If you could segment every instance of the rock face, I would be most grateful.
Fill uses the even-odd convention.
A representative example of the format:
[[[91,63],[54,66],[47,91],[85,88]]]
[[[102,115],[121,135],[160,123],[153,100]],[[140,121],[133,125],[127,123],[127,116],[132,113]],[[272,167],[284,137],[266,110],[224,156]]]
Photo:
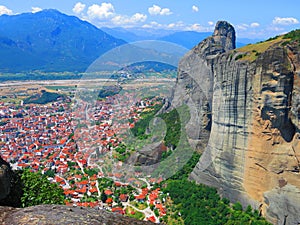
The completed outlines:
[[[0,201],[4,199],[9,195],[11,187],[12,173],[10,165],[0,157]]]
[[[233,201],[239,201],[245,206],[249,204],[261,211],[269,221],[275,224],[300,224],[300,175],[299,171],[300,163],[300,146],[299,142],[300,134],[300,49],[299,44],[292,41],[287,44],[284,39],[280,38],[255,45],[246,46],[240,49],[235,49],[235,32],[233,27],[226,22],[222,21],[217,23],[213,36],[206,39],[191,50],[180,62],[178,72],[177,83],[171,103],[171,107],[176,107],[185,103],[190,109],[191,119],[186,129],[190,142],[204,152],[199,162],[190,177],[198,182],[217,187],[222,195]]]
[[[103,210],[98,210],[91,208],[70,207],[66,206],[50,205],[41,205],[39,206],[30,207],[22,209],[18,209],[9,207],[0,207],[0,223],[4,225],[49,225],[47,224],[56,225],[67,225],[71,224],[78,225],[86,224],[121,225],[126,225],[131,224],[133,225],[152,224],[151,222],[141,221],[137,220],[127,217],[108,212]]]

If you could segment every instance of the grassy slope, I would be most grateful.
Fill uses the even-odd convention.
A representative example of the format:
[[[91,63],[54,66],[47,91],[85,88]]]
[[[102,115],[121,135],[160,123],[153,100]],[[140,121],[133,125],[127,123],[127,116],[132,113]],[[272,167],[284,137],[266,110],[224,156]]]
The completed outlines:
[[[300,43],[300,29],[296,30],[294,30],[284,35],[274,37],[267,40],[263,42],[261,42],[254,44],[247,45],[243,47],[239,48],[233,51],[237,51],[241,53],[243,54],[237,56],[235,59],[238,60],[243,60],[252,61],[256,60],[259,55],[264,52],[271,47],[275,45],[285,46],[285,45],[289,44]]]

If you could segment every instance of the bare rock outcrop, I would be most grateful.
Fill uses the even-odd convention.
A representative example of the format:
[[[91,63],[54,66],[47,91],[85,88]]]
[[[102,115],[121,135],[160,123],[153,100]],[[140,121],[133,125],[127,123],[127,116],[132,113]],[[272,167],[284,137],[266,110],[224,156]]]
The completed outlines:
[[[69,224],[78,225],[121,225],[141,225],[154,224],[146,221],[141,221],[137,220],[127,217],[102,210],[99,210],[92,208],[73,207],[57,205],[38,205],[40,206],[35,206],[21,209],[17,208],[5,207],[0,206],[0,224],[5,225],[71,225]]]
[[[0,157],[0,201],[4,199],[9,195],[11,188],[12,172],[10,165],[4,160]]]
[[[171,103],[173,107],[184,104],[189,105],[191,116],[190,122],[186,127],[187,133],[190,139],[194,140],[204,153],[190,177],[198,182],[217,187],[222,195],[234,201],[240,201],[245,207],[249,204],[262,212],[271,223],[278,224],[296,224],[300,222],[300,208],[299,200],[300,190],[300,163],[299,124],[300,112],[300,50],[299,43],[287,42],[282,37],[253,45],[246,46],[240,49],[235,49],[235,33],[233,27],[225,22],[218,22],[213,36],[206,39],[193,48],[180,62],[178,72],[177,83]]]

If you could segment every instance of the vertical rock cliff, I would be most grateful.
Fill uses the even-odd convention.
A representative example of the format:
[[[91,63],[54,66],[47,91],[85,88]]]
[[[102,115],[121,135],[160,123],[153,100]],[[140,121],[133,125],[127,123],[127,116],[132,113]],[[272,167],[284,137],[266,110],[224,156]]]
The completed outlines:
[[[198,182],[217,187],[222,195],[234,201],[239,201],[245,206],[249,204],[261,211],[269,221],[275,224],[300,224],[300,146],[299,142],[300,136],[299,130],[300,126],[300,48],[298,42],[280,37],[264,42],[235,49],[235,32],[233,27],[226,22],[222,21],[217,23],[213,36],[206,39],[191,50],[180,62],[176,86],[171,104],[174,108],[184,103],[190,107],[191,119],[186,128],[190,143],[203,151],[203,155],[190,177]]]

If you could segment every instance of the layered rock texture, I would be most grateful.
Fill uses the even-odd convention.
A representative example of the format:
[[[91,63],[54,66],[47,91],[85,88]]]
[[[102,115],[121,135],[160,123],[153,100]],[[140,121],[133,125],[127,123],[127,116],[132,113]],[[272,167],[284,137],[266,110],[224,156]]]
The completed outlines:
[[[99,210],[91,208],[72,207],[55,205],[39,205],[41,206],[36,206],[20,209],[13,208],[9,207],[0,207],[0,224],[5,225],[60,225],[82,225],[86,224],[91,225],[91,224],[96,225],[143,225],[141,224],[150,225],[154,223],[145,221],[141,221],[120,215],[115,214],[104,210]]]
[[[177,83],[171,103],[171,107],[176,107],[185,103],[190,108],[191,119],[186,129],[191,144],[203,151],[203,155],[190,177],[198,182],[217,187],[222,195],[234,201],[239,201],[245,206],[250,204],[261,212],[272,224],[300,224],[300,175],[299,171],[300,163],[300,122],[300,49],[298,41],[280,37],[264,42],[235,49],[235,32],[233,27],[226,22],[222,21],[217,23],[213,36],[206,39],[191,50],[180,62],[178,72]]]

